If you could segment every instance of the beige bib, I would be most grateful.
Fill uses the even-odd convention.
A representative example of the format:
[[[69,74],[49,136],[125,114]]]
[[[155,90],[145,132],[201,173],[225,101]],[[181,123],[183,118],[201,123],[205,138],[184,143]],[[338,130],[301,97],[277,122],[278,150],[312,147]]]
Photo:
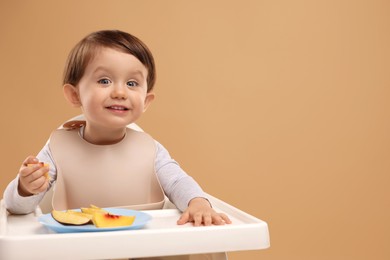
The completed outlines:
[[[118,143],[111,145],[95,145],[87,142],[80,136],[78,128],[72,130],[58,129],[51,134],[49,146],[57,169],[57,176],[52,203],[54,209],[61,210],[88,207],[92,204],[101,207],[117,207],[141,210],[152,209],[162,209],[164,202],[164,194],[156,175],[154,167],[156,151],[155,142],[148,134],[127,128],[126,136]]]

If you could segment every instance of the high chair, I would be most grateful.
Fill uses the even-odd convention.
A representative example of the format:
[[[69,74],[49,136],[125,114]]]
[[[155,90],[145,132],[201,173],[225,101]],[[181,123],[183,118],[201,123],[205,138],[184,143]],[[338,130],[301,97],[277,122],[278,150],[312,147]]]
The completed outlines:
[[[21,259],[37,260],[48,259],[130,259],[164,259],[180,260],[184,259],[193,260],[201,259],[218,260],[227,259],[226,254],[217,252],[224,252],[265,249],[269,247],[270,243],[267,223],[240,210],[208,194],[208,198],[216,211],[225,213],[232,220],[232,224],[220,226],[193,227],[191,223],[178,226],[175,221],[180,217],[180,213],[172,203],[166,198],[163,210],[150,210],[142,211],[153,217],[142,229],[104,232],[56,233],[44,226],[38,221],[38,217],[45,213],[50,214],[52,207],[53,188],[48,191],[35,212],[25,215],[12,215],[6,211],[3,200],[0,204],[0,259],[14,260]],[[140,127],[131,123],[128,127],[138,131],[143,131]],[[84,120],[83,114],[68,120]]]

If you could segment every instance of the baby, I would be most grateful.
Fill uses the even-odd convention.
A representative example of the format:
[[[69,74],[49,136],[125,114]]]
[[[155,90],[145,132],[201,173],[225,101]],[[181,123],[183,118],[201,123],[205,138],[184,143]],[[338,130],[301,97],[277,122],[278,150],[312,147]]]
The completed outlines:
[[[194,226],[231,223],[230,219],[224,214],[216,212],[209,203],[205,194],[197,183],[179,167],[163,146],[146,133],[133,130],[127,127],[143,114],[155,98],[153,91],[156,77],[154,59],[146,45],[137,38],[125,32],[114,30],[96,31],[85,37],[74,47],[69,55],[64,72],[63,89],[65,97],[73,107],[80,107],[86,120],[78,124],[66,123],[63,129],[58,129],[53,132],[48,142],[37,156],[28,156],[21,165],[18,175],[7,187],[4,193],[5,206],[11,213],[24,214],[34,211],[48,190],[55,185],[53,207],[58,210],[95,204],[104,207],[127,207],[139,209],[160,209],[165,194],[183,213],[176,223],[183,224],[193,222]],[[44,175],[49,171],[50,179]]]

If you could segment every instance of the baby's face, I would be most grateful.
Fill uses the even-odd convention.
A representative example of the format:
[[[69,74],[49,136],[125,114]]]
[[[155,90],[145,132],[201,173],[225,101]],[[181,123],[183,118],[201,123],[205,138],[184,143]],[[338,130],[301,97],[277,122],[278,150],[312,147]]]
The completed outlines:
[[[83,112],[86,118],[88,126],[98,129],[120,129],[137,120],[145,110],[150,100],[151,93],[147,93],[147,69],[135,56],[118,51],[114,49],[106,48],[101,48],[88,65],[82,78],[77,86]]]

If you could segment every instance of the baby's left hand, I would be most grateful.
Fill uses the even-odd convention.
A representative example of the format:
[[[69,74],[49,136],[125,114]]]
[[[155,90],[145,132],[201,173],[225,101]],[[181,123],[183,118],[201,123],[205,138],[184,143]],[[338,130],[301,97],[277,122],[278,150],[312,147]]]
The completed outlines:
[[[231,222],[228,216],[222,213],[217,213],[211,206],[207,199],[201,198],[195,198],[190,201],[188,208],[183,212],[180,218],[177,222],[177,224],[182,225],[188,222],[193,222],[195,226],[200,226],[202,223],[206,226],[215,225],[219,225],[230,224]]]

